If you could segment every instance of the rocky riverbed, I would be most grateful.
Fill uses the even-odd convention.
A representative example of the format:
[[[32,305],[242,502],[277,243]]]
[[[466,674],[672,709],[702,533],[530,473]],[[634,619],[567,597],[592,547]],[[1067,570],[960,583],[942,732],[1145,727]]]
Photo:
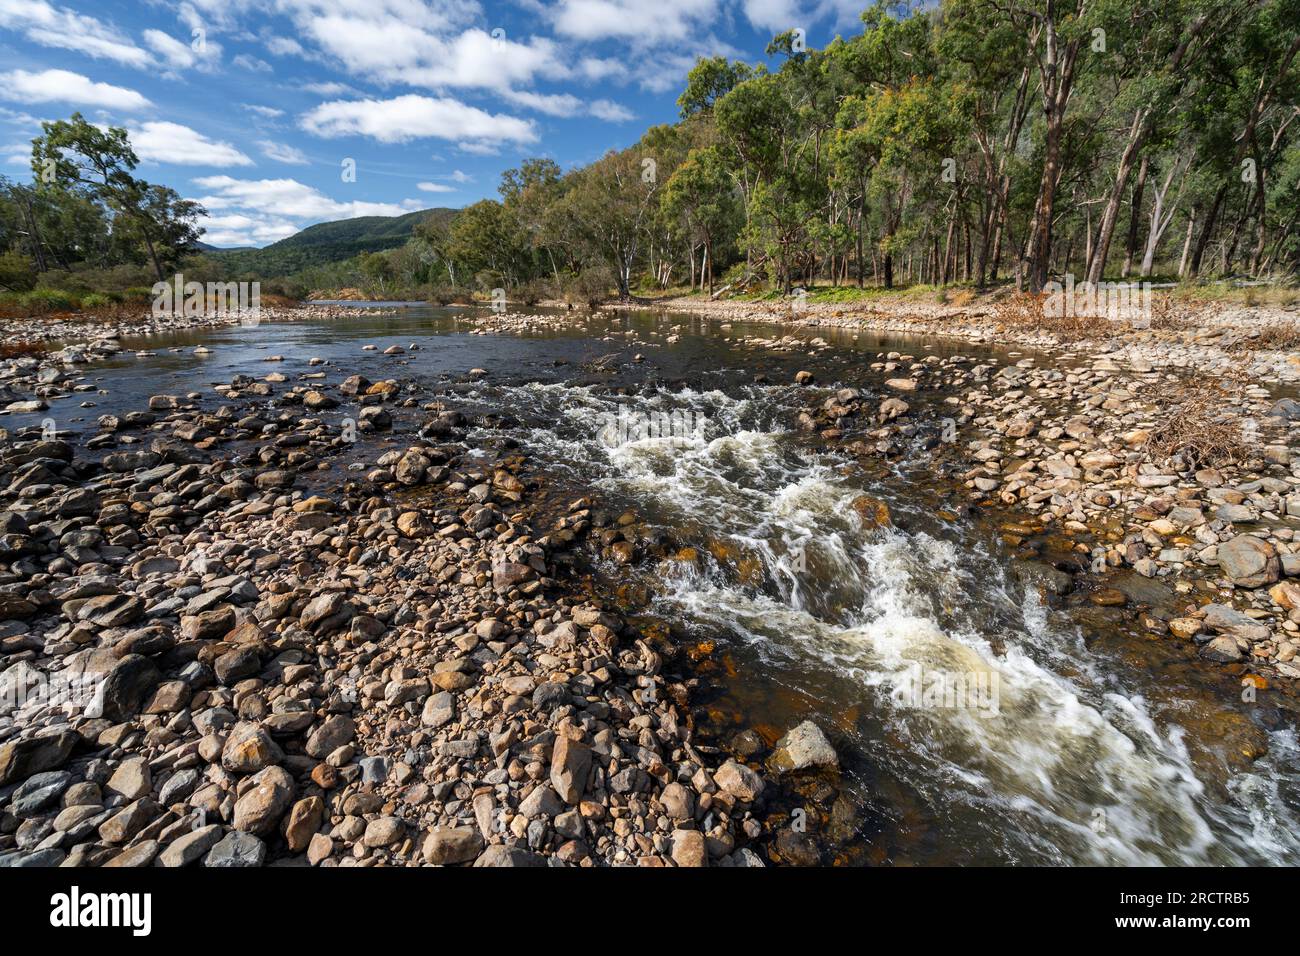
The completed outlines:
[[[1042,367],[1032,358],[999,369],[964,356],[929,361],[890,352],[876,364],[893,396],[869,404],[854,390],[843,390],[806,415],[804,425],[833,440],[849,440],[858,455],[896,455],[921,432],[907,399],[928,388],[956,389],[945,401],[951,417],[929,422],[925,436],[980,506],[998,505],[1025,520],[1003,526],[1013,547],[1034,535],[1058,533],[1077,556],[1046,576],[1043,586],[1059,597],[1083,586],[1094,604],[1109,608],[1141,603],[1105,582],[1119,568],[1171,585],[1184,611],[1142,616],[1146,630],[1195,643],[1207,662],[1248,665],[1290,683],[1300,676],[1293,661],[1300,644],[1300,562],[1300,484],[1293,448],[1300,435],[1300,405],[1290,399],[1275,400],[1261,387],[1226,396],[1213,414],[1242,432],[1232,458],[1209,466],[1187,454],[1164,455],[1151,448],[1192,399],[1176,394],[1172,403],[1152,399],[1171,385],[1144,364],[1124,367],[1110,360]]]
[[[149,397],[137,410],[103,415],[77,436],[32,423],[4,436],[0,596],[0,860],[9,865],[753,865],[824,862],[824,838],[854,839],[833,718],[792,719],[774,732],[719,733],[697,704],[713,654],[645,624],[638,600],[619,601],[591,575],[592,561],[627,568],[698,560],[598,491],[569,492],[507,425],[514,408],[479,409],[470,398],[492,373],[467,366],[439,390],[405,372],[420,348],[363,346],[396,362],[392,377],[370,379],[326,360]],[[1000,360],[948,349],[942,354],[888,352],[852,362],[855,387],[790,374],[804,406],[800,428],[869,470],[917,460],[1000,526],[1003,541],[1049,603],[1083,605],[1107,626],[1136,628],[1261,693],[1291,699],[1300,643],[1300,476],[1291,467],[1300,407],[1260,384],[1247,384],[1213,412],[1238,428],[1251,422],[1239,454],[1213,465],[1158,453],[1154,443],[1188,400],[1174,372],[1129,351]],[[70,401],[85,386],[83,357],[112,357],[123,340],[111,333],[45,356],[8,360],[1,380],[13,402]],[[671,320],[655,329],[600,334],[584,375],[647,363],[684,331]],[[800,359],[829,353],[826,340],[739,328],[723,332],[735,348]],[[571,317],[481,315],[480,331],[532,334],[559,329]],[[1245,765],[1268,749],[1261,730],[1232,737]],[[863,529],[891,523],[888,507],[854,500]],[[717,556],[745,573],[747,559],[718,546]]]
[[[222,405],[203,412],[197,393],[155,395],[136,413],[99,418],[97,433],[81,444],[31,428],[9,435],[0,464],[3,479],[3,709],[0,724],[0,853],[6,865],[173,866],[452,864],[527,866],[551,864],[762,865],[751,848],[766,782],[754,768],[692,742],[688,679],[617,613],[584,595],[566,571],[590,534],[619,539],[614,518],[576,499],[554,529],[533,530],[523,457],[469,447],[464,416],[418,400],[414,385],[349,376],[334,383],[289,384],[275,372],[218,386]],[[308,489],[340,451],[390,430],[394,413],[421,419],[413,443],[396,442],[329,496]],[[9,362],[10,389],[67,388],[75,355],[111,354],[118,338],[109,336],[46,356]],[[330,424],[320,416],[343,405],[352,417]],[[825,740],[810,726],[799,737]]]

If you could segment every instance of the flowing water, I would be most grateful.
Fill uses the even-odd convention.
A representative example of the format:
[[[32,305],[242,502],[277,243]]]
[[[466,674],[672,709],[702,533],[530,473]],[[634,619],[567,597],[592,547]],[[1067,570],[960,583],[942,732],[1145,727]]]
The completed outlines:
[[[795,425],[810,392],[789,384],[796,368],[811,368],[822,383],[878,391],[878,377],[864,368],[882,348],[941,355],[935,348],[845,332],[820,352],[768,353],[736,342],[739,333],[769,330],[647,315],[588,321],[584,327],[518,336],[470,336],[451,312],[415,310],[395,316],[241,329],[195,337],[214,345],[218,367],[202,372],[203,382],[263,372],[267,349],[285,354],[284,372],[305,372],[311,354],[333,360],[336,374],[415,376],[443,389],[450,403],[497,416],[475,436],[484,444],[518,444],[551,487],[630,509],[670,541],[665,557],[632,569],[599,567],[611,589],[632,580],[651,596],[647,613],[699,650],[708,693],[701,724],[718,741],[752,726],[769,738],[806,717],[826,728],[844,763],[838,796],[817,830],[834,859],[862,864],[1293,864],[1300,860],[1300,750],[1284,713],[1242,703],[1237,683],[1112,619],[1093,631],[1012,573],[1014,561],[991,519],[962,509],[958,488],[936,471],[921,444],[895,465],[868,470]],[[186,351],[151,359],[126,358],[95,372],[114,402],[139,408],[165,377],[200,387]],[[359,343],[423,345],[399,359],[359,352]],[[1268,753],[1251,763],[1240,756],[1241,740],[1264,742]],[[486,381],[469,383],[462,373],[475,365],[490,370]],[[917,417],[942,414],[919,399]],[[893,520],[878,522],[877,500],[887,506]]]

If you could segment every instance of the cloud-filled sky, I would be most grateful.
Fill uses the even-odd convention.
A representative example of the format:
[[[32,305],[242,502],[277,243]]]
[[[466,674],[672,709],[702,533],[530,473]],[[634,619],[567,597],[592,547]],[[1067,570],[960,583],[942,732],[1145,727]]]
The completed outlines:
[[[142,162],[138,175],[169,185],[208,208],[205,241],[218,246],[266,245],[316,222],[366,215],[394,215],[438,205],[458,207],[495,194],[501,172],[532,156],[548,156],[567,169],[634,142],[648,125],[673,121],[685,74],[698,56],[721,54],[757,63],[774,32],[804,28],[811,46],[861,29],[858,16],[865,0],[268,0],[0,0],[0,175],[29,179],[29,143],[42,122],[80,111],[94,122],[125,127]]]

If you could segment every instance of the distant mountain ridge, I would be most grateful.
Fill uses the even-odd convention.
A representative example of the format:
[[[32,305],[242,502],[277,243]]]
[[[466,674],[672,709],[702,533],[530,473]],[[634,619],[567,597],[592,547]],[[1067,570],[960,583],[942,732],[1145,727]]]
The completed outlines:
[[[309,267],[349,259],[363,252],[378,252],[401,246],[412,236],[415,226],[428,217],[437,217],[450,221],[459,210],[441,207],[418,211],[395,217],[370,216],[315,224],[263,248],[213,249],[204,254],[225,264],[235,273],[250,273],[264,277],[288,275]]]

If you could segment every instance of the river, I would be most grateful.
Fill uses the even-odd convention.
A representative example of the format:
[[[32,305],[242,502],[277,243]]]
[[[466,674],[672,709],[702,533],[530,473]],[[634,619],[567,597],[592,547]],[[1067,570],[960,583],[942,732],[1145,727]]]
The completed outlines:
[[[520,448],[554,494],[556,509],[583,494],[636,515],[646,560],[629,567],[598,561],[594,584],[612,594],[636,594],[628,611],[658,624],[695,659],[702,682],[698,718],[702,734],[719,744],[751,729],[767,742],[801,719],[816,719],[837,746],[844,773],[819,811],[818,781],[773,808],[776,816],[813,812],[824,861],[857,864],[1257,865],[1300,863],[1298,748],[1289,712],[1243,702],[1237,682],[1115,616],[1100,619],[1068,601],[1049,606],[1023,574],[994,517],[964,508],[959,484],[934,468],[924,443],[890,463],[868,468],[796,424],[800,411],[845,385],[878,395],[881,375],[865,367],[884,351],[1014,362],[1024,354],[823,329],[801,333],[826,344],[773,352],[741,341],[741,336],[783,336],[787,330],[646,312],[588,317],[519,334],[479,335],[462,311],[418,307],[333,321],[271,322],[128,342],[119,357],[89,367],[84,381],[100,390],[54,400],[50,412],[6,421],[7,428],[53,418],[59,430],[93,433],[94,416],[142,409],[152,393],[201,392],[204,407],[222,403],[211,387],[239,375],[323,375],[332,385],[348,374],[416,379],[445,404],[490,416],[472,436],[487,447]],[[915,399],[917,418],[942,419],[942,394]],[[419,419],[399,416],[392,444],[407,442]],[[1241,758],[1241,740],[1262,741],[1268,753],[1252,761]],[[375,441],[339,463],[374,461]],[[810,389],[792,384],[802,368],[817,375]],[[873,502],[883,502],[891,519],[874,521]]]

